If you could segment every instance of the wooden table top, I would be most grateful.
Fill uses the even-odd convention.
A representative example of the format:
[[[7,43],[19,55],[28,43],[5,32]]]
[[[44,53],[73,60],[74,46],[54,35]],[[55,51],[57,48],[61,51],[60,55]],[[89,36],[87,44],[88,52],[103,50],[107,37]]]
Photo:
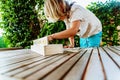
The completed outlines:
[[[53,55],[49,56],[42,56],[28,49],[13,50],[1,51],[0,52],[0,80],[120,80],[120,46],[112,46],[110,47],[104,47],[94,48],[78,49],[75,52],[66,51],[62,54]],[[72,51],[72,49],[70,50]]]

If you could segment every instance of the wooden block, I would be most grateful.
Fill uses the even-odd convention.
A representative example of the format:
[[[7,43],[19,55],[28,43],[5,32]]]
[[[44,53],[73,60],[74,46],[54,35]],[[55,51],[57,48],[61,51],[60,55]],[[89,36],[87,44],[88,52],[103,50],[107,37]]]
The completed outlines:
[[[35,44],[37,45],[32,45],[31,48],[31,50],[40,54],[44,56],[47,55],[51,55],[56,54],[63,53],[63,45],[61,44],[53,44],[47,45]]]
[[[44,45],[48,45],[49,43],[48,38],[46,37],[42,37],[44,38],[38,38],[40,39],[33,40],[33,45],[40,44]]]

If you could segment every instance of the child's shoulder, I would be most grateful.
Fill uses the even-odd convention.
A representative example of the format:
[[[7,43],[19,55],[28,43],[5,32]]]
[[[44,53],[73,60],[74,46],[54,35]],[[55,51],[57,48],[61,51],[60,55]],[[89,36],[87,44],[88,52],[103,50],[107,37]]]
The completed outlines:
[[[71,7],[71,11],[74,11],[79,9],[80,10],[85,10],[85,8],[84,8],[80,5],[76,3],[74,3]]]

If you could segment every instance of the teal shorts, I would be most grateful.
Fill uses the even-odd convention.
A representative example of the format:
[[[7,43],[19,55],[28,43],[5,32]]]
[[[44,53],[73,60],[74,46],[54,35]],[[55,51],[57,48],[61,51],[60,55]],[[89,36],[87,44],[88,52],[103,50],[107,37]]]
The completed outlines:
[[[99,33],[89,37],[85,38],[80,38],[80,47],[83,48],[95,47],[99,47],[101,41],[102,33],[103,32],[99,32]]]

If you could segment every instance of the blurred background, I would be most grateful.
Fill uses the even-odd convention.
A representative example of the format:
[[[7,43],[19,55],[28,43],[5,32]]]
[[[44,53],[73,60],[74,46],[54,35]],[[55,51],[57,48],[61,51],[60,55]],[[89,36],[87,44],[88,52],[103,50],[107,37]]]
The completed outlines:
[[[48,23],[44,15],[43,9],[44,7],[44,0],[0,0],[0,48],[20,47],[26,48],[30,48],[30,44],[31,46],[33,44],[33,40],[39,38],[49,35],[56,32],[59,32],[66,29],[64,22],[60,21],[59,21],[55,23]],[[89,9],[91,11],[101,20],[103,27],[103,32],[101,46],[109,46],[120,45],[120,0],[66,0],[70,3],[74,1],[76,2],[85,8]],[[64,39],[60,40],[55,40],[51,43],[58,44],[65,44],[63,45],[69,44],[68,39]],[[77,36],[75,36],[75,46],[78,47],[79,45],[79,37]]]

